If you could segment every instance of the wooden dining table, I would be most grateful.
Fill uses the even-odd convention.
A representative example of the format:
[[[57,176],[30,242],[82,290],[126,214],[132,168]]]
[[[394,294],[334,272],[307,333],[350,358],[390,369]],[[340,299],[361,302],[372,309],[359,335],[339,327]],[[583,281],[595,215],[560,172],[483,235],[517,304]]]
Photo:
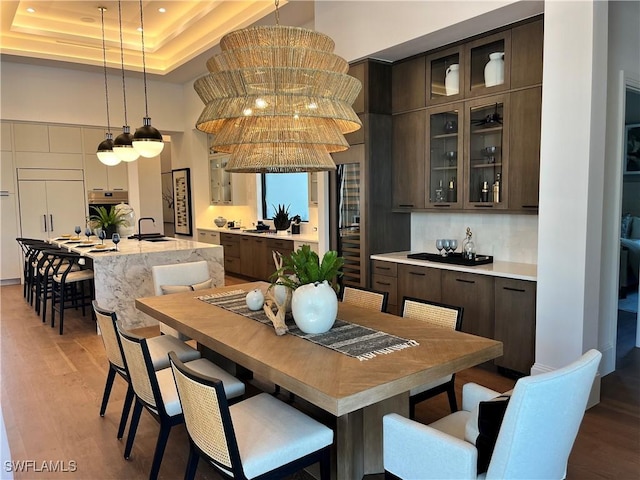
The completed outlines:
[[[236,290],[249,291],[256,288],[266,291],[268,284],[262,281],[211,289],[136,299],[136,308],[187,335],[202,345],[270,382],[278,385],[336,417],[334,477],[341,480],[361,479],[363,475],[383,472],[382,451],[382,416],[393,411],[408,416],[409,390],[442,377],[477,365],[502,355],[502,342],[430,325],[420,321],[374,311],[339,302],[338,315],[339,319],[417,342],[417,345],[362,361],[290,334],[277,336],[271,326],[200,300],[197,296]]]

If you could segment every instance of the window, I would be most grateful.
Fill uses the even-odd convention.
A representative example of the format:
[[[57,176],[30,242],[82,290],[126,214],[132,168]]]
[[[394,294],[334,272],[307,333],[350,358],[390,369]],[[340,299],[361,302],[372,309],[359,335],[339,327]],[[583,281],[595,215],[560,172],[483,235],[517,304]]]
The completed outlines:
[[[262,174],[262,215],[263,219],[271,219],[274,215],[274,206],[281,204],[289,207],[289,217],[300,215],[302,221],[309,221],[309,203],[308,180],[308,174],[304,172],[301,173],[292,173]]]

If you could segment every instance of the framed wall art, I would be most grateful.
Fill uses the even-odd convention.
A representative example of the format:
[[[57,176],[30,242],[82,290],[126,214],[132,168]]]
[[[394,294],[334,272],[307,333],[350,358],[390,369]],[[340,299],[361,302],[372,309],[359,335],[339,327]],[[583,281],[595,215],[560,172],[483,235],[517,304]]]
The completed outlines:
[[[192,236],[192,229],[191,198],[190,173],[190,168],[184,168],[182,169],[176,169],[172,170],[172,178],[174,202],[174,212],[175,234]]]
[[[625,143],[624,166],[624,174],[640,174],[640,124],[628,124],[625,129]]]

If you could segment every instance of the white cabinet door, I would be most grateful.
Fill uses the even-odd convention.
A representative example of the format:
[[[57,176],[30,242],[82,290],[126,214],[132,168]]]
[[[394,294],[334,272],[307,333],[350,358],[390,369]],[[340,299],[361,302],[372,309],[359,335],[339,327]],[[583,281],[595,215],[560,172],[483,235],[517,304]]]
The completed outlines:
[[[19,181],[20,206],[21,236],[27,238],[45,239],[49,237],[48,227],[49,223],[48,218],[47,204],[46,181]]]
[[[126,162],[121,162],[119,165],[107,167],[108,186],[109,190],[125,191],[128,190],[128,167]]]
[[[79,225],[84,229],[86,217],[86,212],[83,182],[77,181],[47,181],[47,204],[49,216],[49,232],[52,237],[73,233],[75,225]]]
[[[7,122],[1,122],[0,150],[5,151],[12,151],[12,142],[11,127],[11,123]]]
[[[0,154],[0,191],[15,193],[14,183],[15,171],[13,161],[13,156],[11,152],[3,151]]]
[[[21,275],[21,252],[16,240],[18,236],[18,227],[16,217],[16,213],[15,194],[0,194],[0,210],[1,226],[0,249],[0,257],[2,260],[0,263],[0,280],[20,279]]]
[[[67,233],[72,233],[76,224],[84,228],[86,215],[83,181],[35,180],[37,181],[19,181],[20,203],[20,217],[23,237],[32,238],[52,238]]]
[[[47,125],[41,124],[15,123],[14,126],[14,138],[15,142],[14,146],[16,152],[49,152],[49,138]]]

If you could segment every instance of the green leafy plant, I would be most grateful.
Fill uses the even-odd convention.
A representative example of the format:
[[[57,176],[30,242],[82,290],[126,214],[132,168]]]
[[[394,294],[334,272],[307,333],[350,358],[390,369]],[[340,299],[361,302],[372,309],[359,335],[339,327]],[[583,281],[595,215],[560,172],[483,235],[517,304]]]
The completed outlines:
[[[291,221],[289,217],[289,206],[285,206],[284,204],[279,204],[277,208],[273,205],[274,211],[274,215],[273,220],[276,230],[286,230],[289,228]]]
[[[327,251],[324,255],[321,263],[317,253],[311,250],[310,245],[304,245],[296,251],[292,252],[289,256],[283,256],[283,262],[282,267],[271,276],[272,284],[282,284],[294,290],[303,285],[327,280],[337,293],[339,287],[337,280],[343,274],[340,270],[344,264],[344,258],[339,256],[336,251]]]
[[[115,210],[115,206],[111,206],[108,211],[104,206],[95,207],[91,205],[91,209],[96,213],[90,215],[89,219],[94,228],[101,228],[106,230],[110,227],[114,228],[125,223],[126,222],[125,213],[121,211],[120,212]]]

